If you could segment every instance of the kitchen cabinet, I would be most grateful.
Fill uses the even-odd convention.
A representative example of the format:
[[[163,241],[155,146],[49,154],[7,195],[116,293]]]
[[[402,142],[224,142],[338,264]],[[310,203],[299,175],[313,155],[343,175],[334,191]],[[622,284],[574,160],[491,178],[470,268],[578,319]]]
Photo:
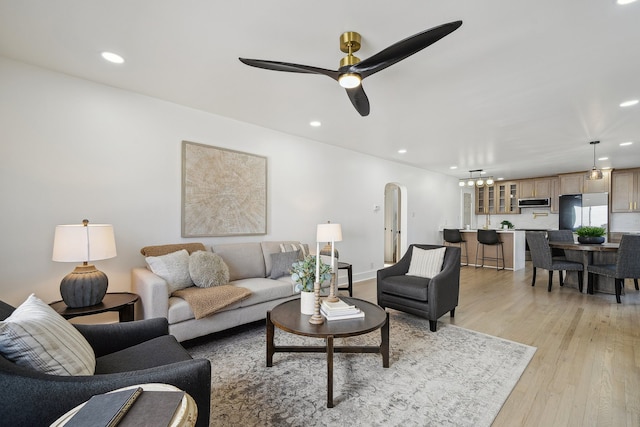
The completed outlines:
[[[491,214],[496,214],[495,207],[496,200],[495,191],[495,185],[489,187],[485,186],[481,187],[476,187],[476,206],[475,213],[480,215]]]
[[[560,187],[559,178],[555,177],[556,178],[551,178],[551,184],[550,207],[550,213],[559,213],[559,203]]]
[[[495,183],[496,209],[498,214],[516,214],[520,213],[518,206],[518,197],[520,197],[518,191],[518,183],[514,181],[512,182],[507,182],[501,181]]]
[[[559,175],[560,185],[560,195],[569,194],[596,193],[609,192],[610,175],[611,174],[608,170],[603,172],[603,179],[597,180],[590,180],[586,179],[587,172],[574,173],[570,174],[563,174]]]
[[[542,198],[551,197],[551,192],[552,178],[547,177],[545,178],[538,178],[522,180],[519,183],[518,198]]]
[[[611,208],[611,212],[640,212],[640,169],[624,170],[614,171],[612,177]]]

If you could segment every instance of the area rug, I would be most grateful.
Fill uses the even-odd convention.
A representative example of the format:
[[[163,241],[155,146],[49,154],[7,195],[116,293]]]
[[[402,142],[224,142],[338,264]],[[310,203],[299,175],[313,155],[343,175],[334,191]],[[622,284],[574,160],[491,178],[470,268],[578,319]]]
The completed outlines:
[[[254,324],[224,336],[214,336],[206,342],[188,347],[190,354],[197,358],[208,358],[212,364],[211,426],[490,426],[536,351],[533,347],[441,323],[436,333],[430,332],[428,321],[400,312],[390,311],[390,368],[383,368],[381,356],[372,354],[334,354],[334,408],[326,408],[326,355],[313,353],[275,353],[272,368],[266,368],[266,334],[264,325]],[[323,340],[292,335],[275,328],[275,345],[323,345]],[[380,331],[365,335],[335,340],[335,345],[377,345],[380,341]]]

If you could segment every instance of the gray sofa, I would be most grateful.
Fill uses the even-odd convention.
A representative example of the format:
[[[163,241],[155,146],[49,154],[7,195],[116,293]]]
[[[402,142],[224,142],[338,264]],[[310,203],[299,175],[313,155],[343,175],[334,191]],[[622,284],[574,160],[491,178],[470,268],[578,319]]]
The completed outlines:
[[[197,427],[209,426],[211,373],[210,361],[203,359],[192,359],[188,352],[169,334],[165,318],[124,323],[89,325],[74,325],[90,344],[96,356],[95,375],[63,376],[46,374],[16,364],[0,355],[0,426],[48,426],[72,408],[84,402],[94,395],[137,384],[162,383],[174,385],[190,394],[198,406]],[[0,300],[0,320],[6,319],[15,308]]]
[[[437,328],[437,319],[447,312],[454,318],[459,296],[460,260],[460,247],[446,246],[441,272],[430,279],[421,277],[405,275],[409,270],[414,247],[422,249],[432,249],[444,247],[440,245],[432,245],[412,244],[399,262],[392,266],[377,271],[377,303],[384,308],[391,308],[420,316],[429,320],[431,332],[435,332]]]
[[[159,317],[167,318],[169,325],[169,333],[175,336],[178,341],[184,341],[266,318],[266,312],[281,303],[299,297],[299,293],[296,293],[290,275],[286,275],[277,279],[271,279],[271,254],[281,252],[281,244],[300,244],[293,241],[272,241],[215,245],[208,249],[221,256],[229,268],[229,284],[249,289],[252,293],[249,297],[233,304],[207,317],[197,319],[188,303],[183,299],[168,295],[167,282],[147,268],[133,268],[132,273],[132,291],[140,296],[142,308],[136,312],[144,319]],[[178,250],[183,247],[190,252],[196,248],[193,243],[183,245],[171,245],[171,250]]]

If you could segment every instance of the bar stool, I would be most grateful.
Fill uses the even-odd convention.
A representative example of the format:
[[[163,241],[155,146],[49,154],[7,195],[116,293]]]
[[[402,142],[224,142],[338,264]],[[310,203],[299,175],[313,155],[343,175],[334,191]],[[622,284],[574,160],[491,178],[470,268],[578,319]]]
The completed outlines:
[[[462,251],[462,246],[464,245],[465,250],[464,254],[467,267],[468,265],[468,251],[466,243],[458,229],[443,229],[443,237],[445,244],[448,243],[451,245],[458,245]]]
[[[502,258],[503,270],[505,269],[504,250],[502,241],[499,240],[496,230],[488,230],[479,229],[477,232],[477,242],[478,240],[476,251],[476,269],[478,266],[478,249],[479,245],[482,245],[482,263],[479,267],[484,267],[484,260],[496,260],[496,269],[500,271],[499,264],[499,254],[501,249],[502,254]],[[496,257],[485,257],[485,246],[496,246]]]

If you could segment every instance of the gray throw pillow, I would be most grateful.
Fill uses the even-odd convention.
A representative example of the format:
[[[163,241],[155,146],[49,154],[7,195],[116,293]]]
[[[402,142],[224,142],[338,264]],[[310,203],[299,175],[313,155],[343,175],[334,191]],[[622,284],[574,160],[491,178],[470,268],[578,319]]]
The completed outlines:
[[[272,267],[271,272],[270,279],[277,279],[290,273],[291,268],[293,263],[299,260],[300,254],[300,250],[297,251],[283,252],[271,254]]]
[[[229,270],[227,265],[219,255],[211,252],[203,251],[196,251],[189,256],[189,272],[191,279],[196,286],[204,288],[215,286],[224,285],[229,282]]]

